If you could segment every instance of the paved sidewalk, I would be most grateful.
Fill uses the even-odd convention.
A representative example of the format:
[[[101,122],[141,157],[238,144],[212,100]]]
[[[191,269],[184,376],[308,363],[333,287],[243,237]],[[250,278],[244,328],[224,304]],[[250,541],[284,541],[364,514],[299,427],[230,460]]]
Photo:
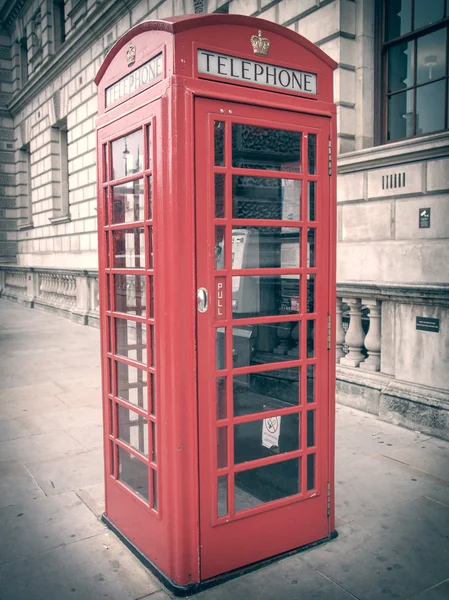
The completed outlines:
[[[64,319],[0,300],[0,600],[97,600],[167,600],[171,596],[98,519],[103,510],[99,348],[98,330],[76,325]],[[404,599],[423,600],[449,600],[449,443],[387,424],[370,415],[340,406],[337,417],[337,478],[336,509],[339,537],[334,541],[196,595],[197,600],[350,600]]]

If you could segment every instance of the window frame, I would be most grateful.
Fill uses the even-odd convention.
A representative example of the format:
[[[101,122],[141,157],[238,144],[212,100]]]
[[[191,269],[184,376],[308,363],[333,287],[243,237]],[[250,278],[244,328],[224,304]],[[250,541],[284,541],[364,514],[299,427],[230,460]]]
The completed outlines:
[[[377,33],[375,50],[377,59],[375,63],[375,80],[381,93],[376,94],[375,109],[380,118],[375,120],[375,142],[379,145],[411,140],[449,131],[449,0],[445,0],[443,19],[415,30],[413,29],[414,19],[415,0],[411,0],[411,20],[412,28],[410,32],[386,41],[386,27],[387,21],[386,4],[389,0],[377,0],[376,7],[376,20],[375,24]],[[423,133],[416,133],[417,123],[417,90],[430,82],[417,83],[417,40],[427,35],[442,29],[446,29],[446,63],[445,74],[439,78],[432,79],[432,84],[441,81],[445,81],[444,110],[444,127],[435,131]],[[413,51],[414,55],[413,64],[413,84],[391,93],[388,90],[388,59],[389,49],[400,44],[406,44],[411,41],[415,42]],[[413,133],[408,136],[388,139],[388,120],[389,116],[388,107],[389,99],[393,96],[407,91],[413,91]]]

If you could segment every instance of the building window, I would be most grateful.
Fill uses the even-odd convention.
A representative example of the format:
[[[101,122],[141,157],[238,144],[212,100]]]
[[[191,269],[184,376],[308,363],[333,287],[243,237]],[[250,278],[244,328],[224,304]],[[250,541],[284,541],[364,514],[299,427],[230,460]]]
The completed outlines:
[[[32,203],[31,180],[31,161],[30,144],[28,143],[20,148],[19,153],[18,169],[17,173],[18,179],[18,204],[20,208],[20,215],[19,228],[32,227]]]
[[[66,34],[65,29],[65,4],[64,0],[53,0],[53,15],[54,37],[54,47],[55,51],[59,49],[62,44],[64,43]]]
[[[383,27],[382,52],[384,103],[384,122],[383,137],[384,141],[391,141],[443,131],[449,128],[448,104],[449,100],[448,53],[449,0],[383,0]]]
[[[24,29],[22,37],[19,41],[19,54],[20,68],[21,86],[24,87],[28,80],[28,61],[27,40],[26,29]]]
[[[70,220],[69,203],[68,168],[68,145],[67,124],[66,119],[62,119],[55,126],[51,128],[52,136],[52,145],[55,149],[54,153],[55,157],[53,172],[53,216],[49,220],[53,222],[58,222]]]

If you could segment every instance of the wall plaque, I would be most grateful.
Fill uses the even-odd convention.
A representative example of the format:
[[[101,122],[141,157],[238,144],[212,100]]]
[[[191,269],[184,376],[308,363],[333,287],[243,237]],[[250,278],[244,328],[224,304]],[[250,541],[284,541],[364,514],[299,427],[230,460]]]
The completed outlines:
[[[429,208],[420,208],[419,211],[419,228],[430,228],[430,217],[431,209]]]
[[[430,318],[416,316],[416,330],[432,332],[436,332],[439,333],[440,329],[440,320],[436,318]]]

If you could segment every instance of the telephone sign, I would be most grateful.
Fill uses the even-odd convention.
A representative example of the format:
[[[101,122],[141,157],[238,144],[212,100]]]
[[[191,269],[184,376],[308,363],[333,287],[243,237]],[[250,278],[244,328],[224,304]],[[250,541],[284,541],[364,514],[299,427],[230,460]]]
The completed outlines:
[[[97,128],[99,271],[106,507],[104,520],[177,595],[189,594],[220,580],[223,574],[333,537],[335,353],[328,346],[328,318],[333,319],[335,307],[336,202],[335,177],[330,174],[336,115],[332,89],[334,61],[296,32],[262,19],[233,15],[211,14],[142,22],[126,33],[109,52],[97,76],[99,110]],[[266,538],[267,528],[277,533]]]

